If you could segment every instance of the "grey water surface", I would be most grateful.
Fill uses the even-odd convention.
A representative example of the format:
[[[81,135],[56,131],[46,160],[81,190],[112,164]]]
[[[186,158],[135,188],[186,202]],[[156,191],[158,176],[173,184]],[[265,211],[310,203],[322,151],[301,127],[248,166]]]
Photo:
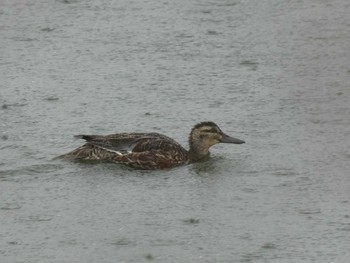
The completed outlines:
[[[250,0],[179,0],[119,1],[101,0],[2,0],[0,6],[0,262],[286,262],[308,262],[349,263],[350,251],[350,2],[346,0]],[[165,133],[187,147],[188,133],[194,124],[208,120],[215,121],[227,134],[247,141],[242,145],[217,145],[212,148],[210,160],[169,170],[155,171],[134,170],[115,164],[73,163],[53,158],[83,144],[72,136],[80,133],[101,134],[132,131]]]

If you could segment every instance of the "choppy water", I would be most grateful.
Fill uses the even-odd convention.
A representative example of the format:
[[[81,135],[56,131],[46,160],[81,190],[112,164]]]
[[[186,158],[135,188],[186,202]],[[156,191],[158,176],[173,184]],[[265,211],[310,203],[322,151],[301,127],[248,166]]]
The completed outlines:
[[[348,262],[350,255],[350,41],[350,5],[347,0],[325,1],[238,1],[228,0],[144,1],[17,0],[0,2],[0,68],[1,72],[0,91],[0,262],[333,262]],[[189,131],[194,124],[204,120],[216,121],[226,133],[247,141],[245,145],[219,145],[212,148],[212,159],[206,162],[164,171],[137,171],[113,164],[80,164],[52,160],[55,156],[67,152],[82,143],[71,138],[74,134],[85,133],[103,134],[128,131],[155,131],[164,133],[185,144]]]

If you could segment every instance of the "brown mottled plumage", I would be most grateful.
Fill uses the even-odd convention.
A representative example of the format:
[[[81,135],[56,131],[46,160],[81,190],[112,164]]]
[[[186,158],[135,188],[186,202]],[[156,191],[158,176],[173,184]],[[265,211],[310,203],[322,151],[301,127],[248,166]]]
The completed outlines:
[[[103,136],[99,135],[78,135],[74,137],[85,139],[86,144],[60,157],[75,160],[97,160],[113,162],[124,164],[134,168],[145,169],[158,169],[169,168],[193,162],[197,162],[206,157],[209,153],[209,148],[213,145],[219,143],[230,143],[241,144],[245,141],[233,138],[223,133],[219,127],[214,122],[201,122],[192,128],[189,138],[189,150],[184,149],[181,145],[174,140],[164,135],[156,133],[122,133]]]

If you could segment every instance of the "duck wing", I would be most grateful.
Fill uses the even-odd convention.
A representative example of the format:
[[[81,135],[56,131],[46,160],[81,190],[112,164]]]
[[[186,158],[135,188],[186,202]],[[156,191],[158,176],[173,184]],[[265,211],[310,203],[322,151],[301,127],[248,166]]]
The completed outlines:
[[[117,163],[121,163],[128,166],[139,169],[145,169],[149,170],[170,168],[187,163],[188,163],[187,154],[184,152],[179,151],[175,152],[171,151],[155,150],[154,151],[134,152],[128,154],[116,156],[110,160]]]
[[[164,151],[171,151],[177,149],[177,148],[183,150],[182,146],[172,139],[164,135],[156,133],[121,133],[117,134],[113,134],[104,136],[98,135],[78,135],[74,137],[80,138],[86,140],[88,144],[108,151],[117,153],[118,155],[122,155],[134,152],[141,152],[161,150]]]

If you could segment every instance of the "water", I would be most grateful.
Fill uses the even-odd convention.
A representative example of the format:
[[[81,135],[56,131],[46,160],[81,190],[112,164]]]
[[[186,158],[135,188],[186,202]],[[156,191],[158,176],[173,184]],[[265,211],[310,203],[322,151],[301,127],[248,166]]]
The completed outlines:
[[[39,1],[1,1],[0,6],[1,53],[0,116],[0,262],[338,262],[348,262],[350,242],[350,128],[350,65],[350,5],[347,0],[327,1],[234,1],[228,0],[206,1],[118,1],[43,0]],[[220,145],[213,147],[210,161],[163,171],[137,171],[113,164],[81,164],[52,160],[55,156],[65,153],[82,143],[72,135],[83,133],[104,134],[129,131],[154,131],[163,133],[186,145],[189,131],[194,124],[204,120],[213,120],[228,134],[247,141],[245,145]]]

